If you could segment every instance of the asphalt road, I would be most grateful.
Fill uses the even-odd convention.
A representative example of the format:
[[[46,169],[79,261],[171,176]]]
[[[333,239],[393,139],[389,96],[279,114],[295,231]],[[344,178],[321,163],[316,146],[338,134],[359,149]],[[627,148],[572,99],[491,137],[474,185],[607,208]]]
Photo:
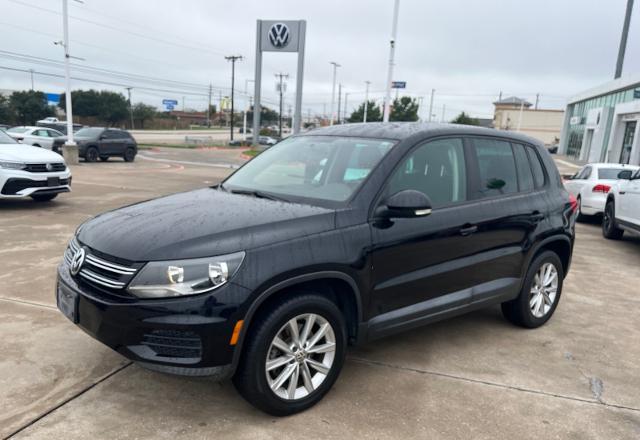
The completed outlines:
[[[287,418],[274,418],[257,411],[238,396],[230,382],[218,384],[204,378],[175,377],[143,370],[88,336],[57,312],[53,291],[56,268],[68,240],[80,222],[103,211],[150,198],[213,184],[244,161],[237,150],[171,150],[143,151],[136,163],[112,162],[74,166],[74,191],[45,206],[28,201],[0,202],[0,353],[0,438],[33,439],[139,438],[172,439],[231,438],[236,439],[365,438],[509,438],[640,439],[640,339],[638,281],[640,274],[640,238],[626,235],[621,242],[603,240],[598,224],[578,224],[573,263],[557,313],[547,325],[532,332],[514,327],[503,320],[497,307],[387,338],[350,351],[341,377],[326,398],[310,411]],[[565,173],[576,168],[565,160],[558,163]]]

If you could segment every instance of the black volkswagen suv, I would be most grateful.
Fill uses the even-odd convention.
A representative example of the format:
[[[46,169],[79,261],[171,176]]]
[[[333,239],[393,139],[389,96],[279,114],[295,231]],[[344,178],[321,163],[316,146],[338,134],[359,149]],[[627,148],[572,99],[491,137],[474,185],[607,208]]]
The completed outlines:
[[[58,269],[57,305],[67,317],[91,335],[146,368],[178,374],[231,377],[241,394],[257,407],[276,416],[295,413],[316,404],[333,385],[343,365],[347,345],[361,343],[477,309],[500,304],[507,320],[529,329],[544,325],[557,307],[573,251],[575,201],[570,200],[550,155],[538,141],[516,134],[456,125],[390,124],[371,123],[328,127],[288,138],[250,161],[218,186],[159,198],[99,215],[79,226]]]
[[[137,144],[131,134],[124,130],[114,128],[86,127],[75,132],[74,139],[78,146],[79,153],[79,157],[84,158],[86,162],[106,161],[111,157],[121,157],[127,162],[133,162],[137,154]],[[63,146],[67,140],[67,136],[54,139],[52,150],[57,153],[61,154]]]

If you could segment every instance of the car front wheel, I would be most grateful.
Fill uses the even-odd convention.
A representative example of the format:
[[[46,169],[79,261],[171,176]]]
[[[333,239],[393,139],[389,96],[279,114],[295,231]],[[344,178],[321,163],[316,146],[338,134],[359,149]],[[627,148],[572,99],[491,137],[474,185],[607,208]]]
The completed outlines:
[[[502,304],[502,312],[509,321],[517,325],[528,328],[536,328],[547,322],[553,314],[560,299],[564,276],[563,265],[557,254],[552,251],[544,251],[533,260],[529,268],[520,293],[516,299]]]
[[[284,300],[259,317],[247,339],[241,362],[233,380],[236,387],[244,398],[259,409],[276,416],[290,415],[304,410],[318,403],[329,390],[337,378],[344,362],[346,342],[346,333],[344,319],[338,307],[331,301],[325,297],[313,294],[304,294]]]

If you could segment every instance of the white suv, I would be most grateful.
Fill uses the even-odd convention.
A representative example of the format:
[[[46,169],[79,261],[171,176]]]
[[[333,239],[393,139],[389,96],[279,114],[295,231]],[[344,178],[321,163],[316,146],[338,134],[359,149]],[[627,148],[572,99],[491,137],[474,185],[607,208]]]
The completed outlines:
[[[618,178],[620,179],[617,183],[613,185],[607,197],[603,221],[603,234],[606,238],[613,239],[617,239],[621,238],[625,230],[633,232],[640,233],[640,170],[624,170],[619,173]]]
[[[0,132],[0,199],[9,199],[25,197],[30,197],[37,201],[48,201],[54,199],[59,193],[71,191],[71,172],[60,155],[46,149],[19,144],[4,132]]]

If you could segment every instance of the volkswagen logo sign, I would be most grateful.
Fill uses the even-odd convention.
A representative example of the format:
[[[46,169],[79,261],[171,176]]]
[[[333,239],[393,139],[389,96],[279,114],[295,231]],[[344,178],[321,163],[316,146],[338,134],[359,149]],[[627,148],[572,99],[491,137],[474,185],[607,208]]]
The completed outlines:
[[[71,263],[70,271],[73,276],[77,275],[81,268],[83,264],[85,259],[86,253],[84,248],[81,248],[76,251],[77,252],[73,255]]]
[[[50,163],[46,163],[45,167],[47,171],[52,171],[53,169],[53,165]]]
[[[287,46],[289,42],[290,36],[288,27],[283,23],[276,23],[271,26],[268,35],[269,39],[272,45],[277,48],[283,48]]]

